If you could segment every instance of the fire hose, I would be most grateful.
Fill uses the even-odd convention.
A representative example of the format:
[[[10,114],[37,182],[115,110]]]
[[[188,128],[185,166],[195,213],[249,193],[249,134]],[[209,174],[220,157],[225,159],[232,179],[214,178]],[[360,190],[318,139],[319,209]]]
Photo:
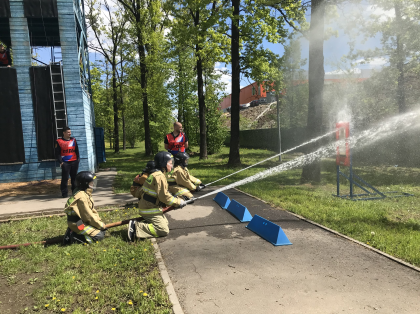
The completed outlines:
[[[9,249],[15,249],[21,247],[26,247],[31,245],[40,244],[46,244],[44,245],[61,243],[62,241],[62,237],[58,237],[58,238],[51,239],[44,241],[18,244],[14,245],[0,246],[0,250]],[[132,220],[141,221],[145,219],[142,217],[137,217],[139,218],[135,218],[116,222],[105,225],[105,228],[108,229],[128,224],[130,220]],[[166,213],[177,208],[171,206],[169,207],[163,208],[162,213]],[[193,203],[196,199],[194,198],[187,201],[185,203],[189,204]]]

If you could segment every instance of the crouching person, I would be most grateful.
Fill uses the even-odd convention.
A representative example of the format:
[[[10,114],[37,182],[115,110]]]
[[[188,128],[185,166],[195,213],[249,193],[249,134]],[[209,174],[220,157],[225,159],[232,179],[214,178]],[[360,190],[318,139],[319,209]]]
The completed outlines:
[[[169,191],[175,196],[179,196],[186,197],[190,199],[193,197],[191,192],[196,191],[200,191],[203,187],[200,180],[191,175],[187,168],[188,164],[189,156],[186,152],[180,152],[174,157],[175,163],[175,169],[167,174],[167,179],[169,187]]]
[[[101,220],[98,213],[94,208],[94,203],[92,197],[92,193],[96,186],[96,177],[92,172],[86,171],[82,171],[76,175],[75,181],[76,187],[74,192],[67,202],[64,210],[67,215],[68,228],[64,237],[63,244],[70,244],[75,242],[82,243],[86,243],[90,244],[104,239],[106,230],[105,225]]]
[[[154,161],[151,161],[147,162],[146,167],[147,168],[143,169],[142,173],[138,175],[134,178],[132,186],[130,188],[130,193],[135,197],[139,199],[141,199],[141,197],[143,193],[142,187],[144,183],[148,177],[150,175],[151,171],[155,169],[155,165]]]
[[[150,174],[143,186],[143,194],[138,204],[140,213],[144,220],[139,222],[132,220],[129,222],[128,229],[128,237],[129,241],[133,241],[136,239],[142,239],[154,237],[162,237],[168,235],[169,231],[168,221],[163,213],[163,206],[173,206],[180,209],[186,205],[185,201],[170,194],[168,190],[168,185],[165,174],[171,171],[173,166],[173,158],[171,154],[167,152],[158,152],[154,158],[155,164],[155,169]]]

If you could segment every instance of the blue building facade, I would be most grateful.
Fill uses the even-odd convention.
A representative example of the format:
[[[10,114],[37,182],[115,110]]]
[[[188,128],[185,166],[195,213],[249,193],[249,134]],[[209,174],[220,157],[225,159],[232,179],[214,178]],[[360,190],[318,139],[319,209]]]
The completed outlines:
[[[95,171],[98,165],[96,157],[93,102],[91,96],[88,49],[83,4],[83,0],[0,0],[0,27],[0,41],[6,44],[12,53],[13,62],[11,68],[1,68],[0,73],[10,73],[17,76],[17,90],[19,102],[23,144],[24,158],[6,158],[0,161],[0,182],[18,182],[54,179],[61,177],[61,169],[54,159],[52,145],[57,137],[62,135],[61,129],[66,125],[71,128],[73,137],[77,139],[80,155],[79,171],[87,170]],[[35,46],[51,47],[51,64],[33,66],[34,59],[31,49]],[[45,105],[45,99],[50,99],[51,105]],[[49,142],[48,147],[44,149],[44,141]],[[7,25],[10,34],[10,38],[7,37]],[[50,111],[45,115],[42,111]],[[35,73],[40,73],[45,76],[40,76]],[[15,127],[20,124],[16,121]],[[47,128],[52,129],[46,133]],[[19,145],[19,139],[15,142]],[[46,75],[42,74],[43,69]]]

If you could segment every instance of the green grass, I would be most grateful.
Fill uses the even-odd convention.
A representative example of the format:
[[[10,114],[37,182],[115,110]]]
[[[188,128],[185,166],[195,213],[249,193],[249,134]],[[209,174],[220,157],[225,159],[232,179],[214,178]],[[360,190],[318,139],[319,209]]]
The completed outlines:
[[[263,199],[273,205],[298,214],[372,246],[380,250],[409,262],[420,267],[420,209],[418,205],[420,193],[420,168],[411,168],[380,166],[355,166],[353,171],[381,191],[395,191],[412,193],[415,197],[389,198],[382,200],[361,201],[357,202],[339,199],[332,196],[336,191],[336,175],[335,160],[327,159],[322,161],[322,184],[314,186],[309,184],[301,185],[300,180],[301,169],[295,169],[285,172],[239,187],[243,191]],[[117,179],[114,184],[116,193],[128,192],[133,178],[144,166],[151,157],[144,157],[143,144],[140,148],[130,149],[116,155],[108,149],[107,154],[108,163],[104,164],[105,167],[114,166],[119,170]],[[226,166],[228,159],[228,148],[223,148],[221,153],[210,156],[208,160],[200,161],[197,155],[191,157],[189,168],[193,175],[201,179],[205,184],[232,173],[240,168],[233,169]],[[243,167],[253,164],[275,154],[266,150],[241,149],[241,159]],[[276,158],[262,164],[221,181],[215,184],[225,185],[244,178],[266,169],[279,164]],[[343,179],[341,189],[342,194],[348,194],[349,186]],[[284,161],[292,159],[294,154],[283,157]],[[356,189],[355,193],[361,193],[361,189]]]
[[[55,313],[59,312],[74,313],[172,313],[172,308],[158,270],[153,247],[149,240],[132,243],[126,242],[126,225],[109,230],[104,241],[91,245],[73,245],[69,246],[53,245],[45,246],[37,245],[14,250],[0,250],[0,285],[1,289],[0,296],[0,312],[8,314],[9,300],[13,301],[13,313]],[[4,245],[40,241],[62,235],[66,228],[66,217],[47,217],[2,224],[0,228],[0,246]],[[107,223],[139,216],[135,209],[120,209],[101,214],[102,219]],[[8,294],[7,291],[17,291]]]

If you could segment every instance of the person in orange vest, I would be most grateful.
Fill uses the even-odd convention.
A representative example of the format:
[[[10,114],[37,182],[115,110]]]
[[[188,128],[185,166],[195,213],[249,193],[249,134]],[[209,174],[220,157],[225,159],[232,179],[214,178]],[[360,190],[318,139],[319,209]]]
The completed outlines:
[[[68,181],[69,175],[71,178],[72,192],[76,188],[75,181],[78,170],[80,158],[79,151],[76,139],[71,136],[71,131],[69,127],[65,127],[63,130],[63,137],[56,140],[55,149],[56,157],[59,162],[62,169],[62,177],[60,186],[63,199],[68,197]]]
[[[11,66],[11,57],[9,51],[5,49],[5,47],[1,42],[0,45],[0,66],[9,67]]]
[[[171,133],[167,134],[164,140],[165,148],[170,153],[175,156],[178,152],[185,152],[185,151],[188,147],[188,139],[185,133],[182,132],[182,124],[179,122],[175,122],[173,126],[175,130]]]

